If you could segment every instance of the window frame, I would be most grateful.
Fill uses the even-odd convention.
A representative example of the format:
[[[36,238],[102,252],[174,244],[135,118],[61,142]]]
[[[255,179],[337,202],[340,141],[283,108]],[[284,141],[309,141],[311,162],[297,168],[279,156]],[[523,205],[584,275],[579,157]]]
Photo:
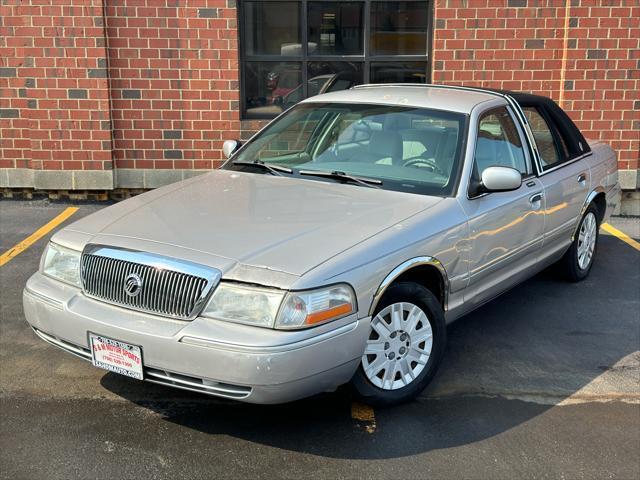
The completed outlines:
[[[277,117],[272,115],[261,115],[246,117],[246,87],[245,83],[246,63],[251,62],[295,62],[301,64],[301,71],[303,98],[308,98],[308,62],[348,62],[361,63],[363,71],[363,84],[370,83],[370,73],[371,63],[382,63],[421,62],[426,63],[426,84],[431,83],[432,75],[432,64],[434,21],[434,8],[435,0],[349,0],[355,3],[363,3],[363,51],[361,55],[308,55],[308,3],[320,0],[289,0],[300,4],[300,15],[299,22],[301,47],[302,52],[300,56],[266,55],[267,54],[249,55],[245,53],[244,21],[245,15],[245,3],[255,2],[260,3],[281,2],[286,0],[237,0],[238,59],[239,65],[240,120],[271,120]],[[384,1],[388,3],[398,3],[402,2],[417,3],[426,3],[427,13],[427,42],[425,55],[370,55],[371,15],[371,3],[375,1]],[[321,0],[330,3],[341,3],[341,0]]]

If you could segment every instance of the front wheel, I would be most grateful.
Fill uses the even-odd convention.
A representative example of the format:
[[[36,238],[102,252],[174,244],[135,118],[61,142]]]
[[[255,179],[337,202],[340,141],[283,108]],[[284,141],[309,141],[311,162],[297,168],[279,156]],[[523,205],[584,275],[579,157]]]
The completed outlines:
[[[582,218],[579,225],[577,235],[562,261],[564,265],[565,274],[570,281],[575,282],[581,281],[587,277],[593,264],[597,248],[598,236],[599,232],[598,209],[593,203],[587,209]]]
[[[426,387],[435,374],[443,355],[446,343],[446,329],[443,309],[433,293],[421,285],[411,282],[402,282],[389,287],[378,305],[372,318],[370,334],[358,369],[352,380],[355,396],[363,402],[376,406],[389,406],[412,400]]]

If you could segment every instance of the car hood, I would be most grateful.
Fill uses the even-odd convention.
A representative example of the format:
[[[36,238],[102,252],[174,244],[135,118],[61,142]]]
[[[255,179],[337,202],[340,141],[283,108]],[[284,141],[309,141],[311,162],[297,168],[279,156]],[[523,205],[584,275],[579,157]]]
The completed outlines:
[[[352,185],[268,175],[217,170],[208,174],[155,190],[118,204],[76,222],[67,229],[91,235],[90,242],[125,245],[133,249],[154,249],[152,245],[163,245],[157,250],[165,254],[175,247],[175,256],[180,256],[179,250],[197,251],[222,260],[213,265],[224,272],[240,266],[260,267],[299,276],[332,257],[407,218],[440,202],[439,198],[388,191]]]

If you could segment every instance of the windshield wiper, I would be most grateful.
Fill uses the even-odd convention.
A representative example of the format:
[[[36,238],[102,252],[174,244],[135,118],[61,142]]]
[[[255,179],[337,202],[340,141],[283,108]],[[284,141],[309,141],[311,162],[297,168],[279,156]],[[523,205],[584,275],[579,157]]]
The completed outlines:
[[[263,169],[268,171],[274,175],[282,176],[282,173],[292,174],[293,170],[287,167],[282,166],[273,164],[269,164],[261,160],[257,159],[253,161],[236,161],[232,162],[233,165],[246,166],[252,166]]]
[[[367,187],[374,188],[380,188],[383,183],[382,180],[369,178],[350,175],[341,171],[328,171],[306,170],[300,170],[298,174],[302,175],[315,176],[333,179],[340,181],[351,182]]]

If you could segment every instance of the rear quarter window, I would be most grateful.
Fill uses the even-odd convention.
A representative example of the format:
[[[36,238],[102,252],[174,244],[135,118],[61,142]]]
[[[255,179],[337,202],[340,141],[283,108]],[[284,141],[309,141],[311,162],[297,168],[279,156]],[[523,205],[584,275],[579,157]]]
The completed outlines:
[[[535,107],[527,107],[523,109],[529,123],[540,157],[543,171],[561,163],[567,159],[567,157],[561,157],[549,124]]]
[[[577,127],[566,113],[550,99],[540,97],[534,101],[527,99],[520,104],[529,122],[541,159],[543,172],[586,154],[590,152],[590,146]]]

